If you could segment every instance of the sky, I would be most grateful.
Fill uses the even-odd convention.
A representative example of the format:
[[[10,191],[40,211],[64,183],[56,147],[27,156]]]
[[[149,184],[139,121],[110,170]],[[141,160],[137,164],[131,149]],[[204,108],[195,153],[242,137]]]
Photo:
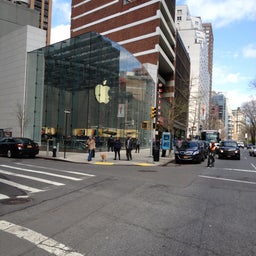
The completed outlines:
[[[235,109],[242,106],[242,104],[251,100],[256,97],[256,89],[252,89],[250,83],[256,79],[256,7],[255,0],[177,0],[175,5],[187,4],[191,16],[200,16],[203,22],[211,22],[213,29],[214,42],[213,63],[213,90],[217,92],[222,92],[229,100],[231,108]],[[70,37],[71,0],[53,0],[52,20],[51,43],[61,41]]]

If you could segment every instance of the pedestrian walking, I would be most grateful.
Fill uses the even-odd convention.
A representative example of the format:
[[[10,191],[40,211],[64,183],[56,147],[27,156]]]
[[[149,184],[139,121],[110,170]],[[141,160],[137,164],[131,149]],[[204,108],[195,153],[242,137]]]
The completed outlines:
[[[131,137],[127,137],[126,144],[125,142],[126,150],[126,156],[128,161],[131,160],[132,160],[132,152],[131,154],[132,150],[132,141]]]
[[[136,142],[135,149],[135,153],[139,153],[140,149],[140,141],[137,137]]]
[[[96,144],[94,138],[92,138],[91,135],[87,141],[88,149],[88,161],[91,161],[92,159],[93,150],[95,150],[96,146]]]
[[[122,144],[119,138],[116,138],[115,142],[114,143],[114,150],[115,156],[114,160],[117,160],[117,155],[119,160],[120,160],[120,152],[122,145]]]

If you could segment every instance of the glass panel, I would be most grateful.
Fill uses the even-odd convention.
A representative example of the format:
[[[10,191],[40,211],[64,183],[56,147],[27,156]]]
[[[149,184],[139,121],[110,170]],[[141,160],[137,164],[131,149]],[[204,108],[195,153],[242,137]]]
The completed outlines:
[[[97,147],[105,147],[109,135],[119,136],[124,142],[126,136],[139,137],[141,142],[141,146],[149,147],[151,130],[142,130],[142,122],[147,121],[151,124],[150,111],[153,101],[154,82],[137,59],[123,48],[110,40],[96,33],[88,33],[29,53],[31,61],[28,67],[29,77],[29,88],[33,88],[28,96],[27,105],[31,110],[33,104],[39,114],[34,120],[34,124],[41,133],[43,145],[49,139],[54,139],[63,147],[65,140],[68,148],[75,150],[82,149],[82,142],[89,136],[97,136]],[[44,74],[39,73],[44,66]],[[43,97],[42,101],[40,96],[39,91]],[[38,128],[41,119],[40,130]],[[33,94],[36,96],[31,100]],[[65,114],[65,110],[70,111]]]

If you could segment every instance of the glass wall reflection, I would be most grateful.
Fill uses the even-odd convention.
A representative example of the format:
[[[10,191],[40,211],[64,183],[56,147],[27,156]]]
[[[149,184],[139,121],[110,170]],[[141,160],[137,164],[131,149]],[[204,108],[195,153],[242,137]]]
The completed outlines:
[[[89,33],[28,53],[28,70],[26,108],[31,117],[29,122],[25,124],[27,135],[44,144],[49,139],[63,147],[65,142],[69,150],[83,150],[84,143],[88,136],[95,136],[98,148],[105,148],[108,136],[119,137],[123,140],[128,136],[140,139],[142,147],[149,147],[152,127],[150,116],[151,107],[154,103],[154,82],[143,67],[134,56],[112,41],[96,33]]]

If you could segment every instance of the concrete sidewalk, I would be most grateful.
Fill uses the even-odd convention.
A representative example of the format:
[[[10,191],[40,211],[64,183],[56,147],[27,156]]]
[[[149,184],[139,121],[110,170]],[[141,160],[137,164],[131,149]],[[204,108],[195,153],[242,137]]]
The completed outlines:
[[[149,149],[141,149],[139,153],[135,153],[134,149],[132,152],[132,160],[126,161],[126,154],[125,150],[121,150],[121,160],[114,160],[114,152],[98,152],[96,150],[95,156],[91,161],[87,161],[88,153],[84,153],[66,152],[66,156],[64,159],[64,152],[58,152],[56,157],[51,156],[53,155],[51,151],[48,152],[44,151],[40,151],[37,157],[53,160],[61,161],[65,161],[79,163],[91,164],[106,165],[114,165],[137,166],[163,166],[174,160],[174,156],[173,149],[170,154],[167,150],[166,157],[161,157],[160,155],[159,161],[153,161],[153,157],[149,155],[151,154]],[[102,153],[106,153],[106,161],[102,161],[101,156]]]

